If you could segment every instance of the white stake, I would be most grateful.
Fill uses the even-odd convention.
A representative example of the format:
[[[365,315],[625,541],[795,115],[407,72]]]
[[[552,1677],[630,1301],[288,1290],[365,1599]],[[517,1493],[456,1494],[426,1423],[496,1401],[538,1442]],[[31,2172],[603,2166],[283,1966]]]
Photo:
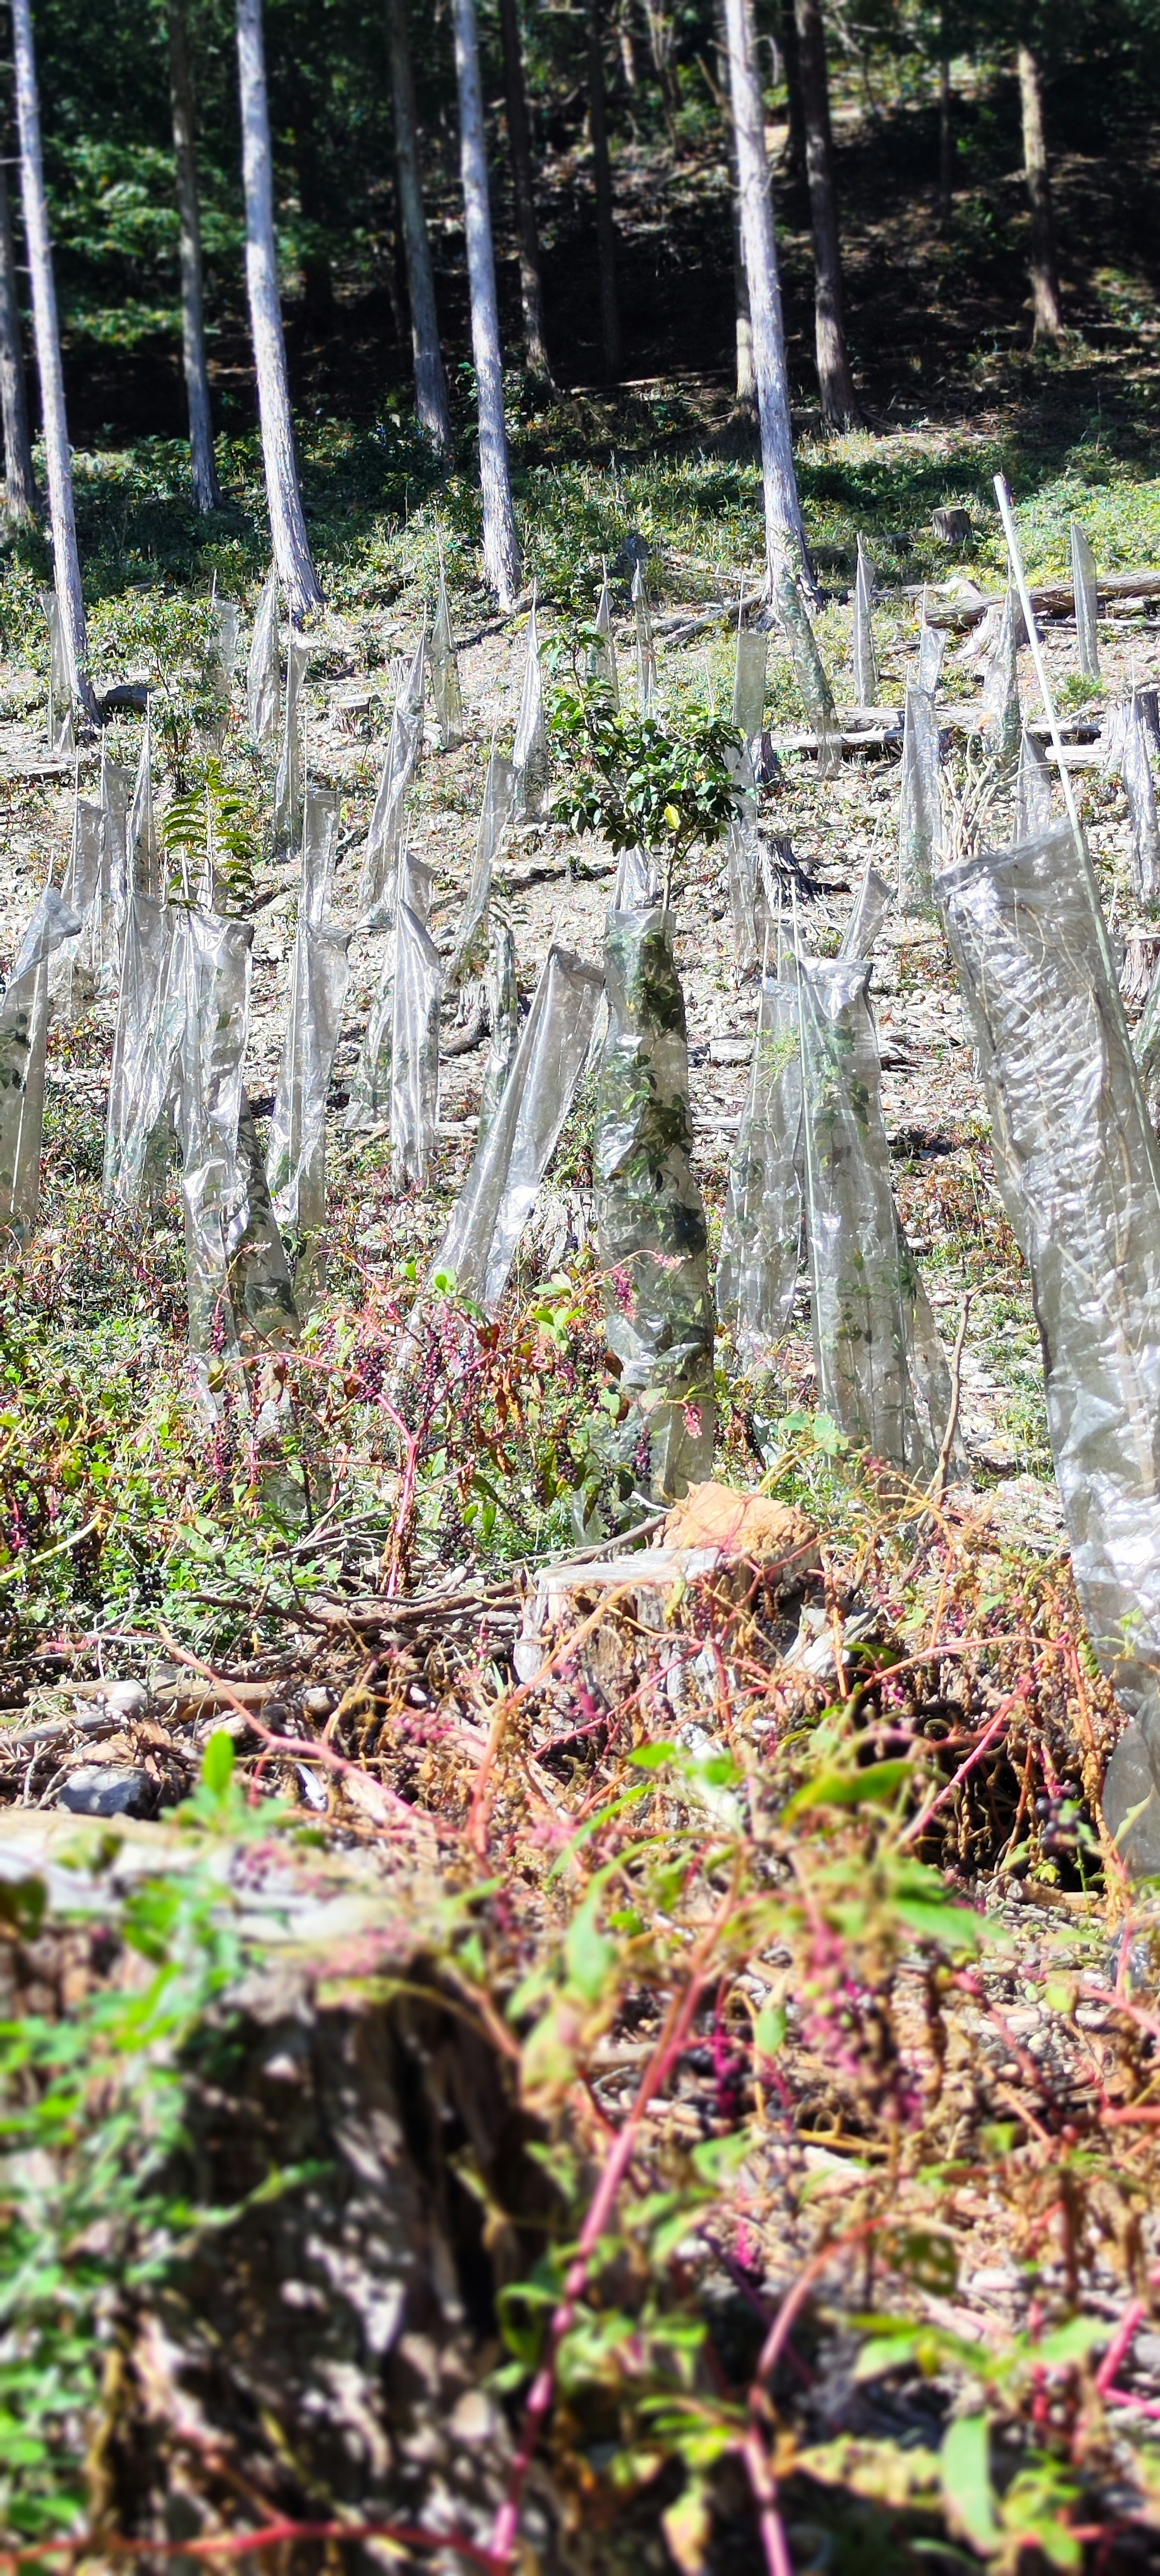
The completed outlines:
[[[1079,850],[1086,861],[1086,854],[1072,782],[1064,760],[1059,725],[1016,532],[1010,489],[1003,474],[995,474],[994,485],[1008,550],[1010,565],[1016,583],[1045,713],[1048,721],[1068,815]]]

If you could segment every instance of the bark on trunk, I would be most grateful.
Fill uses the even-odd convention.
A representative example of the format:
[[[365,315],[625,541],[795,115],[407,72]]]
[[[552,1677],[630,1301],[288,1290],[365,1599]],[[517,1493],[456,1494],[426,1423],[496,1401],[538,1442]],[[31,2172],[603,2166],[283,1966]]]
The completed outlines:
[[[302,505],[294,443],[279,287],[274,219],[272,165],[261,0],[237,0],[237,32],[247,238],[247,276],[267,495],[275,561],[293,613],[299,616],[321,605],[323,596],[311,555]]]
[[[790,403],[773,212],[765,150],[763,104],[755,64],[751,0],[726,0],[730,85],[740,193],[743,244],[750,301],[761,442],[768,578],[771,595],[782,568],[812,580],[793,460]]]
[[[27,524],[35,520],[39,504],[35,481],[24,370],[21,321],[6,172],[0,160],[0,410],[2,414],[5,460],[5,516],[11,525]]]
[[[823,419],[828,427],[841,430],[861,425],[862,415],[854,387],[845,340],[842,273],[824,25],[819,0],[794,0],[805,133],[806,162],[815,258],[815,321],[816,355]]]
[[[587,29],[590,121],[596,213],[599,291],[604,368],[610,381],[620,377],[622,361],[612,180],[608,142],[602,41],[603,31],[602,0],[589,0]]]
[[[48,480],[55,582],[70,688],[76,703],[91,723],[100,722],[96,699],[87,672],[87,638],[75,522],[73,486],[51,246],[42,159],[38,89],[30,0],[12,0],[15,82],[25,234],[31,275],[34,324]]]
[[[724,0],[714,0],[714,28],[718,62],[717,80],[720,102],[728,123],[727,143],[732,177],[732,219],[736,370],[736,398],[738,407],[756,415],[756,384],[753,361],[752,324],[741,234],[735,141],[729,109],[729,75],[728,42]]]
[[[452,0],[456,71],[460,116],[461,163],[474,360],[477,382],[484,563],[487,576],[503,610],[513,606],[520,584],[521,559],[512,503],[503,395],[503,381],[493,240],[491,226],[475,0]]]
[[[441,452],[450,449],[452,436],[446,381],[441,351],[430,246],[422,193],[415,100],[405,0],[387,0],[387,27],[393,100],[397,183],[410,312],[417,415],[422,428]]]
[[[179,257],[184,371],[188,406],[192,476],[197,507],[206,514],[222,505],[214,455],[210,391],[205,348],[201,233],[194,134],[194,108],[183,0],[168,0],[169,63],[176,188],[179,218]]]
[[[1031,216],[1031,277],[1034,313],[1033,338],[1057,341],[1063,338],[1064,326],[1055,242],[1052,201],[1044,131],[1041,70],[1037,56],[1029,46],[1018,47],[1017,62],[1021,99],[1025,176]]]
[[[508,137],[519,246],[521,290],[526,361],[530,374],[550,384],[551,372],[545,339],[542,260],[536,219],[530,129],[516,0],[500,0],[500,18],[503,50]]]

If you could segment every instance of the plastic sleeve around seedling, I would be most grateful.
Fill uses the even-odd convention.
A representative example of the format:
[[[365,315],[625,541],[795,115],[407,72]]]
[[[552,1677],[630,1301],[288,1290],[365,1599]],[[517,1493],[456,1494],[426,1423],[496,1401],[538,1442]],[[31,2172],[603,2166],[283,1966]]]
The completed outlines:
[[[512,757],[516,817],[523,822],[542,819],[546,809],[549,779],[549,745],[544,710],[536,605],[534,599],[528,619],[525,662]]]
[[[288,631],[286,673],[281,744],[275,782],[271,830],[274,851],[293,850],[299,843],[302,831],[305,784],[305,758],[301,698],[309,660],[309,644],[292,624]]]
[[[1007,590],[985,673],[980,703],[980,724],[984,731],[988,752],[1004,770],[1013,767],[1018,758],[1022,733],[1022,721],[1018,674],[1018,644],[1022,623],[1021,612],[1015,592]]]
[[[281,707],[281,672],[279,646],[279,585],[276,567],[272,565],[260,595],[247,663],[246,687],[248,731],[253,742],[261,749],[268,749],[276,738]]]
[[[241,1347],[286,1345],[298,1340],[300,1323],[285,1246],[273,1214],[259,1138],[247,1092],[241,1089],[236,1142],[235,1175],[236,1193],[225,1230],[227,1278],[236,1331]]]
[[[432,1276],[452,1274],[461,1294],[493,1316],[499,1309],[519,1242],[584,1071],[603,983],[599,972],[562,948],[549,950],[496,1112],[476,1152],[433,1267]]]
[[[1133,1051],[1144,1093],[1148,1117],[1154,1129],[1160,1121],[1160,961],[1152,978],[1143,1011],[1132,1036]]]
[[[1103,761],[1104,772],[1115,772],[1121,779],[1127,800],[1132,834],[1132,870],[1134,891],[1139,901],[1152,906],[1160,896],[1160,838],[1150,754],[1149,733],[1138,698],[1134,695],[1115,704],[1110,712]]]
[[[499,1108],[519,1044],[520,1014],[514,933],[507,922],[494,923],[485,977],[485,990],[490,1032],[489,1048],[482,1081],[477,1142],[482,1144]]]
[[[940,772],[940,737],[933,696],[907,682],[905,696],[899,832],[898,891],[899,909],[908,916],[930,913],[933,907],[932,878],[940,862],[943,829]]]
[[[489,760],[472,870],[464,911],[448,973],[448,984],[460,984],[466,972],[478,966],[483,929],[489,907],[494,867],[510,827],[514,809],[515,783],[512,763],[493,747]]]
[[[774,607],[791,656],[796,682],[809,718],[817,737],[817,775],[824,779],[838,774],[841,762],[841,736],[832,689],[823,664],[810,618],[796,583],[787,567],[779,568],[774,587]]]
[[[768,653],[768,633],[756,628],[739,628],[737,635],[731,718],[749,744],[758,739],[763,729]]]
[[[440,556],[435,613],[431,630],[429,652],[433,700],[441,744],[444,750],[452,749],[464,740],[466,730],[457,657],[455,648],[443,562]]]
[[[950,1378],[917,1269],[896,1210],[889,1175],[889,1154],[881,1106],[878,1048],[867,995],[870,968],[862,961],[809,962],[800,969],[805,1190],[818,1399],[850,1440],[915,1479],[929,1476],[937,1461],[951,1406]]]
[[[1051,771],[1043,747],[1025,725],[1022,730],[1014,800],[1013,837],[1016,842],[1032,838],[1050,827],[1052,814],[1052,786]]]
[[[1074,519],[1071,523],[1070,540],[1079,672],[1087,678],[1098,679],[1100,670],[1098,647],[1098,597],[1096,567],[1092,549],[1086,534]]]
[[[620,708],[619,676],[613,630],[611,593],[607,572],[605,568],[594,622],[598,639],[590,646],[587,665],[587,676],[591,682],[601,687],[607,692],[615,712]]]
[[[742,1364],[750,1370],[767,1365],[785,1333],[793,1303],[800,1259],[803,1215],[802,1162],[802,1093],[797,985],[771,976],[762,979],[749,1088],[731,1164],[723,1221],[717,1281],[717,1302],[722,1319],[731,1323]]]
[[[208,1390],[207,1370],[216,1356],[233,1352],[236,1340],[227,1276],[226,1229],[238,1195],[237,1136],[242,1094],[241,1070],[248,1031],[253,924],[191,909],[178,913],[173,924],[171,988],[181,996],[180,1032],[174,1064],[173,1112],[181,1160],[181,1188],[186,1257],[190,1347],[199,1361],[203,1391]]]
[[[55,890],[48,888],[38,900],[0,1004],[0,1227],[23,1232],[35,1222],[39,1199],[44,1107],[47,1034],[50,1014],[48,959],[79,929],[78,919]]]
[[[81,924],[76,934],[63,941],[53,960],[50,977],[53,1017],[61,1025],[72,1025],[91,1001],[96,989],[94,949],[99,947],[99,908],[104,816],[98,806],[78,798],[74,805],[71,847],[61,889],[64,902]]]
[[[609,1023],[599,1070],[594,1158],[598,1250],[605,1281],[605,1322],[609,1349],[619,1365],[618,1389],[630,1400],[627,1419],[609,1431],[608,1453],[624,1506],[637,1490],[668,1498],[710,1472],[715,1434],[714,1321],[704,1209],[691,1167],[692,1135],[684,1000],[673,954],[671,916],[656,906],[645,912],[608,913],[605,951]]]
[[[421,753],[423,736],[423,674],[426,644],[424,633],[400,679],[389,732],[387,751],[368,833],[357,900],[360,927],[379,928],[389,926],[395,907],[394,875],[403,841],[405,795]]]
[[[127,820],[127,849],[130,892],[160,899],[164,896],[162,849],[157,823],[152,771],[152,725],[151,704],[147,701],[141,745]]]
[[[384,942],[378,984],[370,1006],[367,1025],[350,1089],[343,1125],[347,1133],[364,1133],[389,1122],[394,1011],[395,931],[394,922]],[[396,887],[398,900],[407,903],[420,922],[426,926],[434,885],[433,870],[404,850]]]
[[[631,595],[635,625],[636,670],[638,709],[641,715],[651,712],[656,693],[658,676],[654,636],[643,567],[638,558],[633,572]]]
[[[1103,1801],[1114,1832],[1141,1797],[1150,1795],[1149,1811],[1129,1833],[1125,1852],[1135,1868],[1160,1869],[1160,1167],[1118,993],[1108,972],[1093,880],[1069,827],[1061,825],[1020,847],[982,854],[947,871],[940,885],[950,943],[972,1016],[988,1033],[984,1069],[992,1111],[1002,1118],[1022,1200],[1033,1297],[1044,1357],[1048,1421],[1079,1599],[1096,1654],[1136,1722],[1112,1759]]]
[[[857,542],[857,560],[854,595],[852,658],[855,699],[859,706],[868,707],[877,704],[879,679],[872,622],[873,570],[860,537]]]
[[[49,670],[47,704],[47,735],[49,750],[64,756],[75,751],[74,715],[63,627],[55,589],[43,589],[40,594],[48,628],[49,644]]]
[[[938,688],[946,645],[946,629],[922,622],[919,637],[917,685],[933,698]]]
[[[214,632],[215,650],[227,692],[232,686],[236,671],[240,643],[242,616],[239,602],[223,597],[215,597],[211,604],[211,614]]]
[[[853,908],[838,953],[841,959],[869,960],[894,900],[890,884],[868,861],[856,892]]]
[[[325,1125],[326,1097],[348,983],[347,935],[312,926],[300,918],[292,957],[288,1012],[267,1155],[267,1174],[275,1219],[297,1257],[305,1238],[318,1232],[325,1214]]]
[[[165,1043],[163,1011],[174,919],[171,909],[147,894],[137,893],[130,900],[126,924],[118,1015],[112,1061],[106,1129],[103,1190],[106,1204],[134,1212],[140,1204],[149,1141],[169,1098],[176,1041]]]
[[[389,1135],[392,1173],[396,1188],[421,1187],[426,1179],[436,1142],[439,1077],[439,1020],[443,986],[442,961],[428,933],[408,903],[401,902],[396,916]]]
[[[613,909],[648,908],[659,899],[656,865],[650,854],[638,846],[620,851],[613,891]]]
[[[321,928],[329,912],[335,866],[338,811],[337,797],[333,791],[314,786],[306,794],[303,811],[300,904],[302,914],[312,928]]]

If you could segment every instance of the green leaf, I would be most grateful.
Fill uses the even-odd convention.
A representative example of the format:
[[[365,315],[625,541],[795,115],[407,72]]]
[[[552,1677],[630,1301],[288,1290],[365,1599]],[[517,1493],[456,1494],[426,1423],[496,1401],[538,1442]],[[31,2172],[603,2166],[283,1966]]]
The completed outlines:
[[[986,2415],[958,2418],[948,2427],[940,2450],[940,2467],[945,2503],[955,2522],[976,2549],[988,2555],[1002,2544],[1002,2534],[997,2518],[989,2465],[989,2425]]]
[[[760,2008],[754,2030],[754,2043],[756,2054],[767,2059],[773,2059],[784,2045],[788,2026],[788,2015],[784,2004],[767,2002]]]
[[[212,1796],[220,1799],[226,1797],[232,1783],[236,1759],[235,1745],[229,1733],[223,1729],[217,1729],[209,1738],[203,1755],[202,1774],[203,1784]]]
[[[894,1798],[901,1787],[914,1777],[914,1764],[908,1759],[894,1759],[873,1764],[851,1773],[833,1771],[805,1784],[791,1799],[783,1811],[782,1822],[788,1823],[801,1813],[818,1806],[829,1805],[850,1809],[866,1803],[887,1804]]]
[[[616,1947],[598,1928],[596,1916],[603,1890],[600,1884],[589,1892],[569,1927],[563,1943],[568,1984],[587,2002],[594,2004],[602,1999],[616,1966],[618,1954]]]

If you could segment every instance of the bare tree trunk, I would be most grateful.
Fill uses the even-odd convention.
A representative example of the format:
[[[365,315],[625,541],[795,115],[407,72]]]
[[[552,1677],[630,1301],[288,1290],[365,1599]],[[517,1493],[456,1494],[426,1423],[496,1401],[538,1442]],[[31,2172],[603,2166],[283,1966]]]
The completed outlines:
[[[602,0],[588,0],[587,28],[590,126],[596,211],[599,290],[604,366],[608,380],[617,381],[621,373],[622,355],[617,277],[616,236],[604,82]]]
[[[944,4],[941,14],[940,26],[939,79],[939,151],[938,218],[940,230],[948,232],[952,219],[955,152],[952,117],[953,95],[951,76],[950,42],[947,9]]]
[[[638,90],[639,78],[636,57],[636,41],[630,13],[632,0],[619,0],[615,29],[620,54],[622,71],[626,88],[630,94]]]
[[[771,595],[780,575],[786,570],[812,580],[793,459],[789,389],[773,211],[765,149],[763,103],[755,64],[751,0],[726,0],[730,80],[742,221],[742,238],[749,289],[761,443],[768,577]]]
[[[279,286],[274,218],[272,163],[261,0],[237,0],[237,33],[247,240],[247,277],[268,505],[275,561],[293,613],[298,616],[322,605],[323,596],[312,558],[302,506],[294,442]]]
[[[34,522],[39,506],[32,452],[23,357],[21,321],[6,171],[0,158],[0,410],[2,414],[5,458],[5,516],[11,526]]]
[[[1052,201],[1044,131],[1041,68],[1036,54],[1025,44],[1018,47],[1017,62],[1021,99],[1025,176],[1031,215],[1031,276],[1034,310],[1033,338],[1059,342],[1065,334],[1056,253]]]
[[[788,119],[790,134],[787,178],[794,187],[805,182],[807,161],[805,123],[803,110],[801,64],[793,0],[781,0],[780,18]]]
[[[729,105],[728,37],[723,0],[714,0],[714,30],[718,62],[716,92],[727,123],[726,145],[733,179],[731,213],[735,328],[736,398],[738,408],[756,415],[756,384],[753,361],[752,324],[741,234],[735,141]]]
[[[184,369],[187,393],[193,485],[199,510],[207,513],[222,506],[214,455],[211,404],[204,331],[202,252],[194,129],[194,110],[183,0],[168,0],[169,61],[176,184],[179,219],[179,255]]]
[[[815,343],[822,413],[827,427],[840,430],[860,426],[862,415],[854,387],[845,340],[842,274],[824,26],[820,0],[794,0],[805,130],[806,158],[815,258]]]
[[[517,224],[526,364],[531,374],[550,384],[551,374],[544,331],[542,262],[535,210],[531,140],[517,5],[517,0],[500,0],[500,18],[503,50],[508,137]]]
[[[446,380],[441,351],[430,245],[422,193],[414,90],[405,0],[387,0],[387,28],[393,99],[397,183],[410,309],[417,417],[424,431],[440,451],[450,450],[452,435]]]
[[[477,382],[481,486],[483,509],[483,551],[486,574],[503,610],[512,607],[520,586],[521,561],[512,500],[503,395],[503,378],[493,241],[491,226],[475,0],[451,0],[460,116],[461,161],[474,360]]]
[[[75,702],[92,723],[99,722],[99,712],[87,669],[87,637],[75,521],[73,486],[52,255],[43,172],[38,91],[30,0],[12,0],[15,88],[20,147],[24,228],[31,275],[34,324],[48,480],[55,583],[70,690]]]

